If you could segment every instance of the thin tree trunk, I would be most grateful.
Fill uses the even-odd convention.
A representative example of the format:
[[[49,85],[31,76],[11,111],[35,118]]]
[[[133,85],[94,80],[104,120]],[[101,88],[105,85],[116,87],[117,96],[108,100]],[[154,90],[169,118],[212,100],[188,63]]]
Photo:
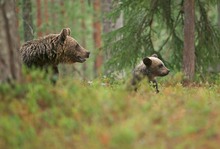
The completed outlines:
[[[194,0],[185,0],[184,3],[184,42],[183,59],[183,69],[186,81],[192,81],[195,73],[195,47],[194,43],[195,21],[195,15]]]
[[[100,16],[99,18],[100,14],[100,0],[95,0],[93,1],[94,13],[93,28],[94,32],[93,30],[93,34],[95,49],[97,49],[97,50],[101,48],[101,27]],[[94,69],[96,77],[98,75],[100,75],[101,71],[101,67],[103,63],[103,58],[102,51],[100,50],[97,55],[95,60],[95,64]]]
[[[33,26],[32,11],[32,5],[31,0],[23,0],[22,9],[23,15],[22,13],[23,17],[23,22],[24,36],[24,40],[27,41],[32,40],[33,38]]]
[[[0,82],[5,82],[13,80],[17,80],[20,81],[21,79],[21,64],[19,54],[19,44],[18,37],[17,18],[15,9],[15,1],[13,0],[8,0],[6,1],[2,1],[0,4],[0,28],[2,29],[0,33],[0,48],[1,46],[0,55]]]
[[[42,25],[42,21],[41,8],[41,0],[37,0],[37,36],[40,37],[42,36],[41,25]]]
[[[44,22],[47,26],[45,32],[47,35],[49,32],[49,27],[48,29],[49,24],[47,23],[49,23],[48,19],[49,21],[48,8],[48,0],[44,0]]]
[[[50,0],[50,12],[51,24],[54,24],[56,23],[56,19],[55,8],[55,1],[54,0]],[[56,27],[53,25],[52,25],[51,29],[54,31],[55,31]]]
[[[102,15],[103,20],[102,18],[103,24],[103,31],[104,33],[108,33],[108,32],[112,31],[112,25],[113,25],[112,21],[106,18],[105,15],[106,15],[110,12],[112,8],[111,9],[112,4],[112,0],[103,0],[102,3],[102,11],[103,17]],[[107,60],[112,56],[110,56],[110,52],[107,50],[105,50],[103,57],[104,55],[106,61]]]
[[[86,28],[85,19],[84,14],[83,16],[81,22],[82,36],[82,46],[85,47],[86,47]],[[84,13],[85,15],[86,8],[85,10],[85,5],[84,0],[80,0],[81,4],[81,10],[83,15]],[[83,79],[86,79],[86,75],[87,65],[86,63],[83,63]]]
[[[20,11],[18,4],[20,2],[16,2],[15,14],[16,13],[18,15]],[[19,30],[19,19],[17,17],[16,21],[17,19],[16,23],[17,29],[18,32]],[[20,47],[20,36],[18,36],[17,39],[19,43],[18,44]]]
[[[58,17],[63,18],[65,14],[65,10],[64,1],[62,0],[60,0],[60,16]],[[60,25],[61,27],[64,26],[65,21],[63,20],[65,19],[59,19],[60,21]]]
[[[111,11],[112,7],[111,9],[112,3],[111,5],[112,1],[113,0],[103,0],[102,3],[102,10],[103,14],[102,12],[103,16],[104,14],[103,19],[103,32],[106,33],[110,32],[112,29],[112,21],[106,18],[105,15],[107,14]]]

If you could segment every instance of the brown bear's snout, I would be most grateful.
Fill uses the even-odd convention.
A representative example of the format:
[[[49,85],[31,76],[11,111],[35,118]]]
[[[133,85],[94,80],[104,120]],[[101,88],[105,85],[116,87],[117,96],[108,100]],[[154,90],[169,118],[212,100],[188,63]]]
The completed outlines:
[[[169,74],[170,70],[168,69],[166,69],[166,70],[162,72],[161,76],[165,76]]]
[[[86,52],[86,58],[89,58],[90,52]]]
[[[78,55],[77,58],[77,62],[78,62],[82,63],[86,61],[86,58],[89,58],[90,52],[86,50],[85,49],[83,53],[80,53],[79,57]]]
[[[169,74],[170,70],[168,68],[166,71],[166,74]]]

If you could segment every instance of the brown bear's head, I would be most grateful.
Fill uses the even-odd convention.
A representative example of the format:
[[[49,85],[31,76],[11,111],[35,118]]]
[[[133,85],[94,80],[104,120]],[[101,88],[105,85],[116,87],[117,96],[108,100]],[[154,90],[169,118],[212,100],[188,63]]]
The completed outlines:
[[[167,69],[163,62],[158,58],[156,54],[153,54],[151,57],[147,57],[143,59],[143,63],[147,66],[146,67],[148,70],[150,74],[150,77],[153,78],[157,76],[165,76],[169,73],[169,69]]]
[[[60,44],[61,42],[62,48],[62,56],[58,58],[60,58],[60,62],[65,63],[73,63],[78,62],[82,63],[86,61],[86,58],[89,58],[90,52],[89,52],[80,45],[75,39],[70,36],[70,30],[69,28],[65,28],[63,29],[62,29],[60,34],[58,36]]]

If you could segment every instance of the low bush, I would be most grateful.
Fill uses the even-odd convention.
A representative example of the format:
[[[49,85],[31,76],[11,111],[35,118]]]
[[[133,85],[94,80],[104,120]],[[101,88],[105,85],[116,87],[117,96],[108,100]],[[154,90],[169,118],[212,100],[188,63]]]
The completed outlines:
[[[37,148],[54,149],[68,148],[85,149],[89,148],[100,149],[104,148],[107,149],[144,149],[149,148],[153,149],[164,148],[219,148],[220,128],[220,101],[220,85],[208,83],[183,87],[180,82],[181,74],[162,80],[160,84],[160,93],[156,94],[152,88],[147,85],[142,84],[140,89],[136,92],[127,91],[123,82],[119,82],[109,83],[108,78],[97,79],[89,83],[68,78],[66,79],[60,78],[56,85],[50,84],[50,80],[39,72],[35,72],[25,76],[22,84],[14,84],[13,86],[6,84],[0,84],[0,148],[3,149],[39,149]]]

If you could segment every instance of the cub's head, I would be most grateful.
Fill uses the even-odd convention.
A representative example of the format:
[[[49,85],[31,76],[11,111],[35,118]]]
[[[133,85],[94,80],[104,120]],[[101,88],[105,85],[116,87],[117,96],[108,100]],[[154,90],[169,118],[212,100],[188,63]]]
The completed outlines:
[[[73,63],[78,62],[82,63],[86,61],[86,58],[89,58],[90,52],[89,52],[78,43],[75,39],[70,36],[70,32],[71,32],[69,28],[63,28],[58,36],[58,39],[61,44],[62,48],[62,57],[58,58],[64,63]]]
[[[158,76],[165,76],[169,74],[169,69],[167,69],[163,62],[160,60],[156,54],[153,54],[152,56],[144,58],[143,61],[143,62],[146,66],[146,67],[149,72],[150,77],[153,77],[151,78]]]

